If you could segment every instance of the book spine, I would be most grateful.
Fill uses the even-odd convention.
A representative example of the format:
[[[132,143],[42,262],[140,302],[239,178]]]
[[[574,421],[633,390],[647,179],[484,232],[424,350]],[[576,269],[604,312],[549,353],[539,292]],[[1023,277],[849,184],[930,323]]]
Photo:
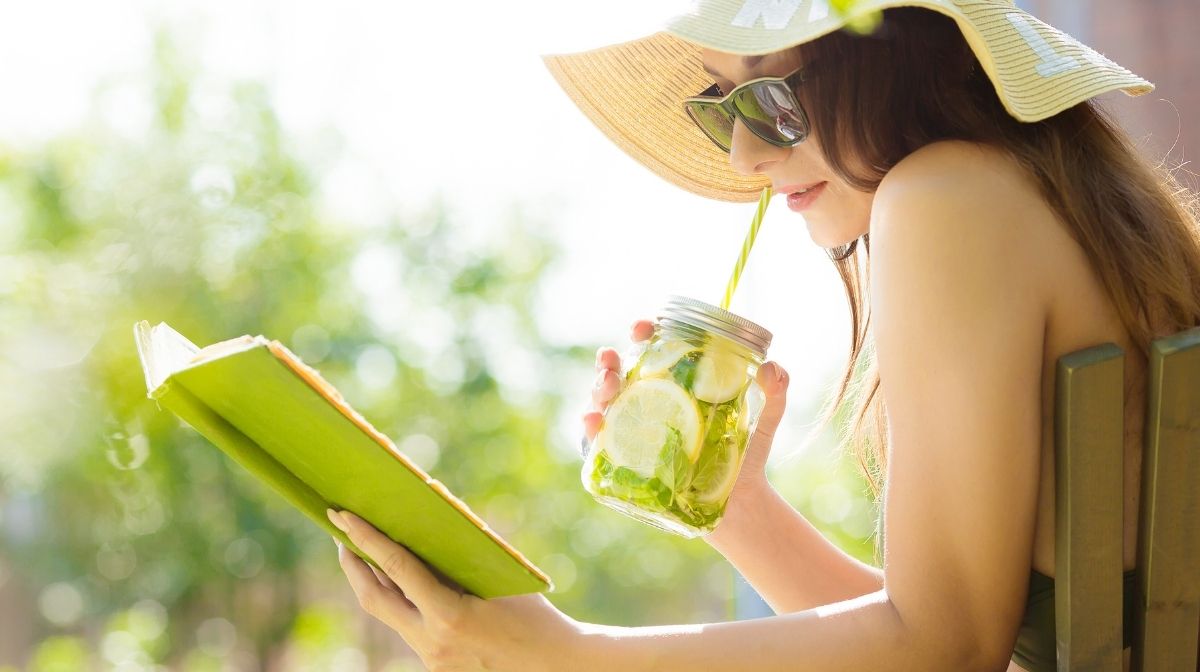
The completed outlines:
[[[175,380],[169,380],[155,392],[158,402],[179,416],[246,470],[264,482],[323,529],[342,542],[345,546],[370,563],[376,564],[351,542],[346,535],[329,521],[325,511],[330,506],[326,500],[248,437]]]

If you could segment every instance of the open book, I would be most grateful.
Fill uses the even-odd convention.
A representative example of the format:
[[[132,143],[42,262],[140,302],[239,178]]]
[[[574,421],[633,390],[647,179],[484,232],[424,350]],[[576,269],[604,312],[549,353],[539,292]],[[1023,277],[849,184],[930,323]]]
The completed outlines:
[[[379,566],[356,547],[326,517],[325,508],[350,509],[472,594],[485,598],[554,590],[551,580],[438,481],[430,477],[349,405],[328,382],[279,342],[248,335],[200,348],[162,322],[152,328],[143,320],[134,325],[134,335],[147,382],[148,396],[187,422],[249,472],[274,489],[301,512],[369,563]]]

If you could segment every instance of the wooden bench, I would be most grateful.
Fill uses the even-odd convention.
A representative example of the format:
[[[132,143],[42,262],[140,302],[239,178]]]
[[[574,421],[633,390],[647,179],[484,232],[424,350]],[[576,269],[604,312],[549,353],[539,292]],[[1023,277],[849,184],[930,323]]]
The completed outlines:
[[[1122,670],[1123,427],[1123,351],[1111,342],[1066,355],[1057,362],[1055,431],[1056,527],[1055,607],[1058,670]],[[1146,671],[1196,671],[1200,625],[1200,327],[1154,341],[1150,350],[1141,491],[1132,669]]]

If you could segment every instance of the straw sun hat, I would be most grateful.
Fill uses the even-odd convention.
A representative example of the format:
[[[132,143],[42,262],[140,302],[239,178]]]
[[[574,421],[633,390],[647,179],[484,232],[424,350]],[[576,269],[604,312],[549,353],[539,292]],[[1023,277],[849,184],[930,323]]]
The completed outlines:
[[[764,177],[739,175],[729,164],[729,158],[697,128],[684,111],[682,101],[709,87],[713,80],[702,68],[701,47],[745,56],[770,53],[813,40],[882,9],[904,6],[928,8],[953,18],[988,75],[1007,111],[1018,120],[1029,122],[1044,119],[1099,94],[1120,88],[1133,97],[1153,90],[1153,85],[1060,31],[1036,19],[1007,0],[857,0],[845,14],[825,0],[697,0],[691,10],[670,20],[648,37],[580,53],[547,55],[542,58],[563,89],[583,112],[627,154],[667,180],[691,192],[716,200],[742,202],[755,200],[770,181]]]

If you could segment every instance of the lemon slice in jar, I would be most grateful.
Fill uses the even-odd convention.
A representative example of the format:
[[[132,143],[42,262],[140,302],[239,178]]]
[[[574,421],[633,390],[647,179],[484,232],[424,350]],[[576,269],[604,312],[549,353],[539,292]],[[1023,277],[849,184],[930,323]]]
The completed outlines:
[[[640,377],[657,377],[666,376],[669,369],[673,366],[685,355],[697,349],[697,347],[684,341],[674,340],[665,340],[647,349],[640,363]]]
[[[659,378],[649,378],[635,381],[618,396],[606,413],[603,425],[596,438],[597,447],[605,452],[614,465],[627,467],[642,477],[649,478],[653,475],[663,449],[670,437],[670,428],[679,431],[682,447],[690,461],[694,462],[700,450],[702,440],[700,408],[687,392],[672,380]]]
[[[711,403],[723,403],[735,397],[746,382],[747,374],[747,365],[744,359],[733,353],[718,349],[706,349],[698,362],[692,392],[697,399]]]
[[[740,456],[736,452],[736,446],[728,445],[728,449],[723,449],[718,463],[713,465],[712,473],[704,474],[707,478],[694,480],[692,486],[696,488],[695,501],[703,503],[715,503],[723,500],[729,495],[735,485],[738,473]]]

